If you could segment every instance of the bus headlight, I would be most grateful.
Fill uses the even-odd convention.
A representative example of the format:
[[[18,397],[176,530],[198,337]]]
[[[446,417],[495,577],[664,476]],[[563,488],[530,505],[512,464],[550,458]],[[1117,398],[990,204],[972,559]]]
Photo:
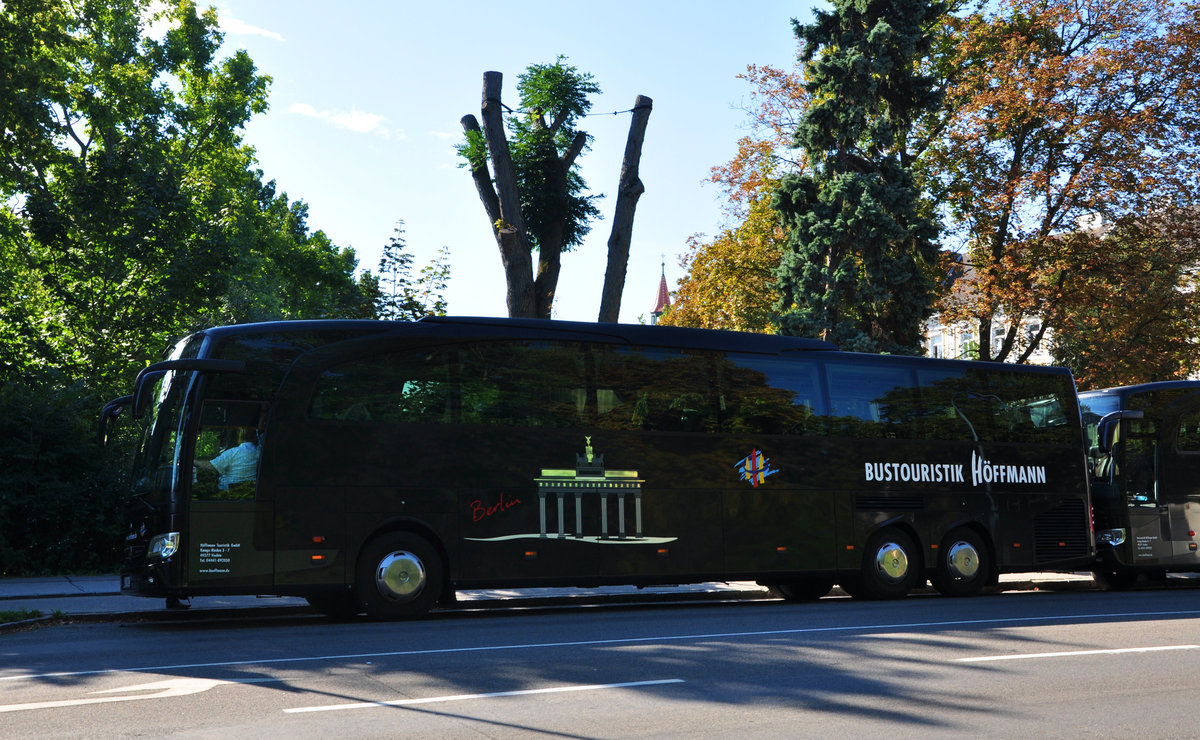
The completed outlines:
[[[1115,547],[1124,543],[1126,539],[1126,531],[1123,527],[1117,529],[1103,530],[1098,533],[1096,539],[1098,543],[1105,544]]]
[[[149,558],[165,560],[174,555],[179,549],[180,532],[171,532],[154,536],[149,542],[147,554]]]

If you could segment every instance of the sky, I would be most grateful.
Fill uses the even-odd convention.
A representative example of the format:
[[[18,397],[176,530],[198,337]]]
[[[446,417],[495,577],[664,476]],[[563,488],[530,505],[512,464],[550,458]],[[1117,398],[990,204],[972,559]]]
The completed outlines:
[[[517,108],[516,80],[530,63],[551,64],[561,54],[580,71],[591,74],[602,92],[592,98],[592,114],[578,126],[593,136],[592,148],[580,158],[581,172],[604,215],[581,246],[564,257],[553,317],[565,320],[596,321],[617,184],[630,122],[628,111],[639,93],[653,100],[639,168],[645,191],[638,201],[620,322],[648,321],[663,270],[672,291],[683,272],[679,264],[690,235],[716,235],[724,222],[720,189],[708,181],[711,169],[732,159],[738,139],[749,132],[750,84],[737,78],[751,64],[792,68],[798,51],[791,20],[812,21],[811,3],[764,0],[743,3],[607,0],[599,3],[459,0],[455,2],[356,0],[337,4],[312,0],[225,0],[217,5],[227,53],[245,48],[261,73],[271,77],[270,110],[253,118],[244,131],[266,180],[276,180],[278,190],[308,204],[310,230],[322,230],[340,247],[354,248],[361,269],[377,270],[381,252],[403,220],[404,239],[418,267],[429,262],[443,246],[449,248],[451,275],[446,295],[450,315],[506,316],[504,281],[499,253],[468,170],[462,167],[454,146],[462,141],[461,117],[470,113],[479,118],[484,71],[504,74],[503,102]]]

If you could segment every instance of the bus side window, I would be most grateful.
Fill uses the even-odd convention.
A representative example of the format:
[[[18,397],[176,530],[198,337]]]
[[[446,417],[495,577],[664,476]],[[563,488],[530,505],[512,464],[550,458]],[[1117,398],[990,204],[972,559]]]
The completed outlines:
[[[1200,452],[1200,411],[1193,411],[1186,414],[1181,418],[1177,436],[1176,448],[1179,452],[1190,453]]]
[[[802,435],[819,433],[816,417],[824,411],[817,364],[804,358],[786,358],[729,354],[719,367],[720,405],[723,432],[743,434],[773,434]]]
[[[192,499],[242,500],[254,498],[258,473],[260,433],[264,413],[262,404],[251,401],[231,401],[206,400],[202,407],[199,428],[194,449]]]
[[[445,423],[452,412],[452,385],[449,381],[447,353],[412,352],[386,355],[343,364],[326,370],[317,382],[310,409],[312,418],[358,423],[407,422]]]
[[[869,438],[895,438],[908,439],[916,437],[916,423],[919,410],[914,378],[911,369],[903,366],[876,366],[830,362],[825,367],[830,399],[830,430],[833,435]]]
[[[710,381],[711,353],[691,353],[674,350],[617,348],[611,350],[597,346],[594,353],[596,364],[596,387],[607,391],[607,395],[614,403],[609,414],[599,414],[597,422],[602,428],[635,429],[650,431],[712,432],[718,431],[719,403]]]
[[[584,418],[586,393],[583,376],[583,358],[579,344],[567,342],[495,342],[464,348],[460,373],[464,404],[464,419],[477,423],[513,426],[562,428],[581,426]]]
[[[924,369],[917,370],[917,378],[920,385],[920,403],[923,409],[920,418],[920,435],[926,439],[969,439],[979,441],[990,441],[994,439],[992,407],[993,398],[989,395],[987,376],[970,368]]]

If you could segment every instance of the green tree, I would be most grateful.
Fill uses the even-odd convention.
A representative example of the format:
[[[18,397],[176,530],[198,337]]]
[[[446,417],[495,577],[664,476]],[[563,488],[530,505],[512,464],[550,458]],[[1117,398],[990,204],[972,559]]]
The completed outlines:
[[[937,261],[938,226],[914,176],[910,135],[918,119],[937,106],[939,98],[933,79],[922,66],[932,46],[932,29],[944,13],[945,4],[920,0],[855,2],[834,0],[834,12],[817,11],[812,25],[793,24],[802,42],[810,104],[798,126],[794,143],[805,150],[811,173],[785,176],[774,201],[789,235],[778,276],[780,332],[827,338],[849,350],[920,353],[923,322],[932,313],[933,283],[930,273]]]
[[[264,184],[240,132],[250,116],[265,109],[268,78],[259,74],[244,50],[222,58],[215,11],[199,12],[190,0],[160,3],[143,0],[5,0],[0,5],[0,275],[0,535],[0,562],[8,573],[115,566],[120,546],[121,455],[100,455],[95,446],[95,414],[104,401],[126,391],[135,371],[157,356],[169,339],[201,325],[258,319],[372,314],[377,285],[370,275],[355,281],[355,255],[306,227],[306,207]]]
[[[67,3],[60,0],[17,0],[6,3],[0,16],[0,43],[5,51],[0,86],[0,181],[5,199],[18,203],[19,227],[14,244],[16,268],[29,276],[39,317],[31,342],[47,365],[64,368],[69,374],[96,380],[124,373],[132,356],[145,360],[148,333],[159,341],[221,293],[233,258],[223,207],[244,183],[251,152],[240,145],[239,129],[252,113],[265,110],[267,78],[258,75],[244,51],[218,63],[215,56],[221,40],[213,10],[198,17],[193,3],[182,0],[159,12],[172,26],[161,40],[144,36],[149,0]]]
[[[1044,273],[1042,283],[1062,283],[1054,294],[1061,307],[1051,350],[1055,363],[1071,367],[1081,388],[1096,388],[1190,377],[1200,370],[1200,356],[1195,352],[1200,333],[1200,215],[1188,208],[1121,220],[1104,234],[1080,232],[1057,240],[1064,264],[1059,268],[1071,272],[1072,280],[1058,281],[1056,273]],[[1086,245],[1069,244],[1086,240]]]
[[[1083,4],[1068,0],[1007,0],[978,7],[949,23],[956,42],[948,63],[953,72],[945,97],[951,117],[929,161],[944,185],[951,237],[961,244],[975,268],[970,285],[943,308],[944,323],[970,322],[980,337],[1003,336],[998,346],[983,340],[980,359],[1025,361],[1039,345],[1045,330],[1072,331],[1068,310],[1077,307],[1059,297],[1069,292],[1078,299],[1099,293],[1070,286],[1072,281],[1094,284],[1095,274],[1077,271],[1078,264],[1104,265],[1106,253],[1087,254],[1107,242],[1087,237],[1079,222],[1136,220],[1167,208],[1183,209],[1197,202],[1200,162],[1200,6],[1196,0],[1122,0],[1101,4]],[[1024,342],[1020,328],[1027,318],[1036,318],[1044,331]],[[1125,278],[1105,271],[1115,289]],[[1084,335],[1064,341],[1089,341]]]
[[[560,56],[553,65],[532,64],[518,78],[519,110],[505,120],[507,139],[500,129],[500,74],[485,74],[484,130],[473,115],[462,118],[466,139],[458,149],[471,170],[500,247],[505,264],[510,315],[549,318],[560,271],[562,253],[580,244],[591,228],[590,222],[600,215],[594,203],[601,195],[585,195],[586,185],[576,166],[578,157],[586,150],[591,136],[575,127],[591,107],[589,96],[600,91],[590,74],[580,72]],[[494,190],[486,167],[490,158],[495,161],[496,177]],[[531,249],[539,252],[536,278],[532,270]]]
[[[375,304],[376,312],[379,318],[398,320],[416,320],[427,315],[445,315],[447,306],[444,294],[449,278],[449,254],[447,246],[442,248],[431,262],[422,267],[417,277],[413,277],[414,256],[408,251],[404,235],[404,221],[399,221],[392,237],[384,248],[379,264],[377,280],[379,287],[379,294]]]
[[[300,318],[370,318],[375,316],[374,306],[378,288],[369,272],[355,278],[357,263],[353,250],[338,248],[323,231],[310,232],[308,225],[308,207],[303,202],[290,200],[285,192],[277,194],[274,181],[260,185],[258,173],[252,173],[245,187],[227,207],[230,243],[235,245],[236,261],[231,266],[226,289],[194,323],[200,326]]]
[[[482,113],[483,128],[473,114],[461,118],[466,140],[457,148],[470,170],[501,253],[507,289],[506,300],[510,316],[550,318],[561,269],[561,255],[582,243],[599,213],[594,202],[603,196],[586,194],[587,186],[576,166],[578,157],[587,149],[591,136],[575,127],[591,108],[589,96],[600,92],[590,74],[580,72],[561,56],[552,65],[532,64],[518,79],[519,109],[503,121],[501,96],[502,76],[499,72],[485,72]],[[615,321],[624,282],[636,203],[645,188],[638,176],[642,142],[652,103],[648,97],[637,95],[622,165],[612,233],[608,243],[609,257],[600,310],[600,321]],[[539,257],[535,273],[531,256],[535,249]]]

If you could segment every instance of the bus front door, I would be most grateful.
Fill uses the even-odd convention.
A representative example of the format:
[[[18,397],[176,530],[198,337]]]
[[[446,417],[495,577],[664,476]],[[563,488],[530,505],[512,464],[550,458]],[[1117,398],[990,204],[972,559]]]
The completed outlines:
[[[1167,529],[1170,540],[1173,565],[1195,568],[1200,565],[1200,541],[1196,534],[1200,529],[1200,399],[1197,399],[1164,423],[1164,440],[1160,448],[1159,487],[1163,506],[1167,509]]]
[[[188,511],[188,585],[209,588],[271,585],[273,568],[272,508],[269,502],[259,501],[256,495],[259,457],[259,433],[263,407],[258,402],[206,400],[203,405],[194,449],[192,485]]]
[[[1135,429],[1125,444],[1124,465],[1121,474],[1125,479],[1125,498],[1128,509],[1129,533],[1132,549],[1133,565],[1147,567],[1164,565],[1173,557],[1169,521],[1169,509],[1160,499],[1159,472],[1159,441],[1154,431],[1156,424],[1144,424],[1148,431],[1140,433]]]

